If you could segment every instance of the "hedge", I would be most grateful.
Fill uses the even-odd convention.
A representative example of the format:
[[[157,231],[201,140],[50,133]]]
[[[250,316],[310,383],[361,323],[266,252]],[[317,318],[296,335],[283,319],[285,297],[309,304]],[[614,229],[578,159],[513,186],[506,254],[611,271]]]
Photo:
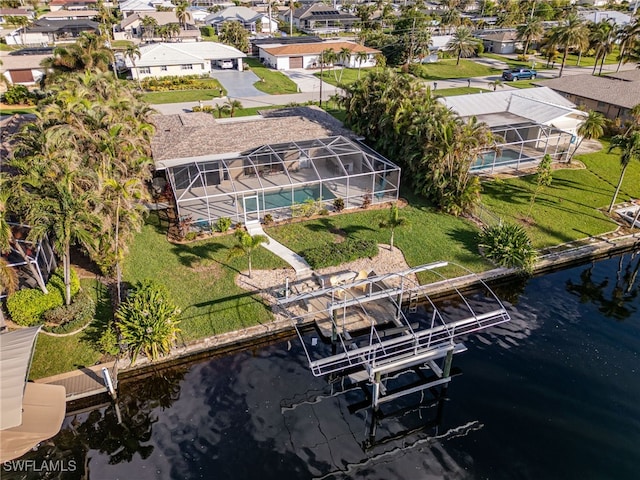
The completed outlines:
[[[42,328],[46,331],[59,334],[72,332],[83,327],[95,318],[96,304],[87,292],[79,292],[74,298],[70,305],[63,305],[52,309],[44,313],[44,318],[45,322],[55,324],[50,326],[46,325]]]
[[[26,326],[31,326],[39,324],[43,322],[43,315],[47,311],[63,305],[65,288],[62,269],[57,269],[47,284],[47,289],[49,293],[45,295],[40,289],[22,289],[9,296],[6,303],[11,319],[19,325]],[[71,293],[72,297],[76,295],[80,288],[80,282],[76,273],[72,268],[71,273]]]
[[[362,258],[370,258],[378,255],[378,248],[377,243],[369,240],[348,239],[340,243],[329,243],[305,250],[302,254],[313,269],[339,265],[343,263],[353,261]]]

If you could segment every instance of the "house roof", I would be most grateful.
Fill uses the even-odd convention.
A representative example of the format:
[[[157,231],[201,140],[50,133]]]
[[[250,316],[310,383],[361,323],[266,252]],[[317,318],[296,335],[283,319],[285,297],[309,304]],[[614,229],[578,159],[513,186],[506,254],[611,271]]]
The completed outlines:
[[[343,41],[339,41],[337,42],[326,42],[316,43],[296,44],[280,46],[260,46],[261,49],[274,56],[306,55],[320,54],[323,50],[332,49],[337,52],[346,47],[354,53],[363,52],[374,54],[380,53],[380,51],[375,49],[364,46],[353,42]]]
[[[122,29],[130,25],[136,21],[141,21],[145,17],[150,17],[156,20],[159,25],[165,25],[173,23],[179,23],[178,19],[174,11],[166,12],[162,12],[150,11],[152,12],[136,13],[131,15],[122,20],[120,25]]]
[[[142,0],[127,0],[119,4],[120,11],[134,11],[155,12],[156,9],[146,1]]]
[[[540,124],[549,124],[558,118],[568,115],[581,116],[586,114],[575,109],[575,105],[551,89],[543,88],[526,89],[526,91],[516,90],[447,97],[441,98],[441,102],[462,117],[475,116],[479,118],[492,118],[495,123],[489,126],[498,126],[495,115],[505,114],[514,115],[521,119]],[[511,117],[507,115],[506,120]]]
[[[632,16],[622,12],[611,10],[601,11],[603,10],[591,10],[587,11],[582,11],[577,14],[585,21],[590,21],[597,23],[604,21],[613,20],[614,24],[619,25],[624,25],[629,23],[633,20]]]
[[[348,13],[342,12],[331,6],[318,3],[315,3],[303,6],[294,10],[293,15],[295,18],[317,20],[337,20],[335,19],[358,21],[358,17]]]
[[[80,18],[93,18],[97,16],[99,12],[96,10],[59,10],[51,12],[47,12],[40,17],[42,19],[57,19]]]
[[[146,67],[168,65],[178,65],[190,63],[200,63],[211,60],[243,58],[247,55],[232,47],[220,43],[208,42],[198,42],[194,43],[159,43],[151,44],[140,47],[140,58],[135,60],[136,67]],[[125,61],[128,67],[132,66],[131,60],[128,57]]]
[[[97,4],[97,0],[50,0],[49,5],[58,6],[63,6],[70,5],[74,6],[92,4]]]
[[[9,55],[3,56],[2,61],[3,63],[0,67],[0,71],[4,71],[28,69],[44,69],[39,65],[43,60],[51,57],[51,54],[42,54],[38,55]]]
[[[625,108],[632,108],[640,102],[640,70],[622,72],[611,76],[575,75],[539,82],[539,84],[557,91]]]
[[[261,18],[266,16],[247,7],[237,6],[233,6],[212,14],[205,18],[205,23],[212,24],[221,23],[225,21],[238,21],[246,23],[251,23],[256,22]]]
[[[67,30],[82,31],[98,31],[99,23],[91,20],[83,19],[70,19],[72,20],[65,19],[55,20],[41,19],[36,21],[33,25],[26,28],[27,32],[41,32],[45,33],[52,32],[63,32]]]
[[[505,31],[501,32],[487,35],[482,37],[483,40],[493,41],[500,42],[516,42],[517,33],[514,31]]]
[[[29,10],[21,8],[0,8],[0,16],[22,16],[33,17],[35,13],[31,10]]]
[[[269,144],[310,140],[340,135],[350,138],[357,138],[354,133],[344,128],[338,120],[317,107],[295,107],[271,111],[264,111],[260,117],[247,117],[225,120],[216,119],[210,114],[201,112],[172,115],[155,115],[152,120],[156,127],[156,133],[152,141],[152,153],[157,168],[164,168],[189,161],[197,157],[231,155]]]

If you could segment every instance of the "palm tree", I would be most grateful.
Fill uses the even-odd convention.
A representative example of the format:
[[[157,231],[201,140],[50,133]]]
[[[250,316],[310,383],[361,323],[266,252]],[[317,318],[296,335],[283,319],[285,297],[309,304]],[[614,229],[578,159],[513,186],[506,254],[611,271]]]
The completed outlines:
[[[156,19],[147,15],[145,15],[141,20],[141,24],[143,32],[143,37],[146,36],[148,40],[155,36],[155,32],[159,25]]]
[[[608,211],[611,212],[616,201],[619,191],[621,187],[626,169],[631,162],[635,159],[640,161],[640,130],[632,130],[623,135],[617,135],[612,138],[610,144],[609,152],[615,149],[619,149],[621,152],[620,161],[622,168],[621,174]]]
[[[635,45],[640,45],[640,20],[635,21],[620,28],[617,33],[620,51],[619,53],[617,71],[619,71],[622,63],[627,63],[629,56],[629,51],[632,50]]]
[[[233,100],[235,99],[228,98],[225,103],[225,105],[229,111],[230,117],[233,117],[237,109],[241,109],[243,107],[242,103],[238,100]]]
[[[388,219],[384,220],[379,223],[380,228],[385,228],[390,230],[390,250],[393,250],[394,242],[394,235],[395,229],[402,226],[407,225],[407,221],[405,217],[400,217],[399,213],[399,209],[397,203],[393,203],[390,207]]]
[[[474,38],[470,29],[466,27],[460,27],[454,34],[451,40],[446,44],[446,49],[457,56],[457,60],[456,65],[459,65],[460,59],[462,57],[469,57],[475,53],[477,46],[477,40]]]
[[[565,66],[568,53],[571,48],[582,50],[588,46],[589,40],[589,32],[587,27],[581,18],[575,14],[570,14],[561,24],[553,29],[550,35],[550,44],[562,46],[564,49],[559,77],[562,77],[563,71]]]
[[[534,19],[526,23],[518,26],[516,30],[517,32],[517,39],[525,42],[524,47],[523,53],[526,57],[528,51],[528,47],[532,41],[537,41],[541,39],[544,33],[544,29],[542,24],[539,19]]]
[[[6,22],[20,28],[20,32],[21,42],[24,47],[25,41],[26,27],[31,24],[31,20],[26,16],[22,15],[16,16],[6,16]]]
[[[136,68],[136,64],[135,60],[136,56],[139,60],[141,57],[141,53],[138,45],[132,42],[127,45],[124,52],[125,57],[130,59],[134,70]],[[140,80],[140,76],[136,75],[138,83],[138,87],[141,88]]]
[[[264,243],[269,243],[268,237],[264,235],[251,235],[245,230],[239,229],[234,233],[237,243],[230,249],[229,258],[234,258],[240,256],[246,256],[248,259],[249,278],[252,278],[252,254],[254,250]]]
[[[218,118],[222,118],[222,115],[228,113],[229,111],[229,105],[225,104],[216,104],[215,106],[218,116]]]
[[[585,138],[590,140],[600,138],[604,133],[604,128],[607,124],[607,120],[603,115],[596,111],[590,110],[587,116],[578,128],[577,133],[581,138],[576,147],[567,160],[569,164],[580,147]]]
[[[360,78],[361,68],[361,64],[367,61],[368,61],[369,55],[366,51],[358,51],[356,54],[356,60],[358,64],[358,79]]]
[[[175,13],[178,20],[179,26],[180,27],[186,30],[186,20],[192,18],[190,13],[187,10],[189,6],[188,2],[183,0],[178,3],[175,8]]]
[[[331,47],[321,52],[320,56],[320,60],[321,64],[329,66],[333,69],[334,65],[338,60],[338,55]],[[334,77],[337,83],[337,76],[334,69]]]
[[[349,48],[343,46],[336,55],[336,61],[342,65],[342,67],[340,70],[340,75],[337,80],[338,84],[340,84],[345,69],[350,63],[352,52]]]
[[[599,74],[601,74],[603,65],[607,55],[612,52],[615,44],[615,35],[616,33],[613,22],[609,21],[599,21],[601,22],[591,24],[589,39],[591,47],[595,49],[595,60],[592,74],[595,74],[598,65],[598,61],[601,60],[601,64]]]
[[[498,86],[499,87],[504,88],[504,84],[503,83],[500,79],[496,79],[496,80],[489,82],[488,83],[489,86],[493,88],[493,91],[496,91]]]

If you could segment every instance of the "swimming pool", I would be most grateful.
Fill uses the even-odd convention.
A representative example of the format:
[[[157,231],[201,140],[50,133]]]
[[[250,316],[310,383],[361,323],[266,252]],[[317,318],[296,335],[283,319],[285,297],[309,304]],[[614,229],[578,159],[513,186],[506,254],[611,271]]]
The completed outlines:
[[[495,155],[493,151],[481,154],[471,167],[472,170],[479,170],[499,165],[502,166],[516,163],[519,161],[527,160],[527,157],[520,158],[520,154],[518,151],[510,149],[506,149]],[[495,156],[495,163],[494,160],[494,154]]]
[[[269,210],[288,207],[294,204],[303,203],[308,199],[317,200],[321,198],[324,200],[329,200],[335,198],[328,188],[321,189],[321,185],[313,185],[307,187],[297,188],[293,191],[293,204],[292,198],[291,190],[287,189],[283,189],[276,191],[268,191],[264,192],[264,210]]]

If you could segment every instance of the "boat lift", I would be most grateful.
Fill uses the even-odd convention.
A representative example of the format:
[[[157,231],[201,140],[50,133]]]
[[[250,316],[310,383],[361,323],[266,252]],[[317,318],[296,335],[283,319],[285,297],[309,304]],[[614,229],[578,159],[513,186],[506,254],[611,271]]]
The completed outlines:
[[[486,294],[481,302],[465,297],[452,279],[445,277],[439,270],[452,264],[448,262],[436,262],[395,273],[374,275],[342,285],[327,287],[279,299],[278,303],[291,320],[303,345],[313,376],[347,375],[354,381],[368,381],[372,386],[372,405],[374,409],[384,402],[450,382],[453,355],[467,350],[459,338],[510,320],[509,314],[500,300],[484,281],[471,272]],[[386,376],[419,365],[424,365],[432,370],[436,379],[400,392],[387,393],[383,380]],[[313,322],[321,333],[331,340],[331,354],[324,355],[313,348],[317,339],[308,345],[302,330]],[[451,308],[451,302],[440,309],[428,295],[434,292],[446,291],[454,293],[457,298],[455,308]],[[420,286],[414,278],[419,272],[432,272],[439,280],[434,283]],[[418,311],[418,304],[423,305],[427,315]]]

